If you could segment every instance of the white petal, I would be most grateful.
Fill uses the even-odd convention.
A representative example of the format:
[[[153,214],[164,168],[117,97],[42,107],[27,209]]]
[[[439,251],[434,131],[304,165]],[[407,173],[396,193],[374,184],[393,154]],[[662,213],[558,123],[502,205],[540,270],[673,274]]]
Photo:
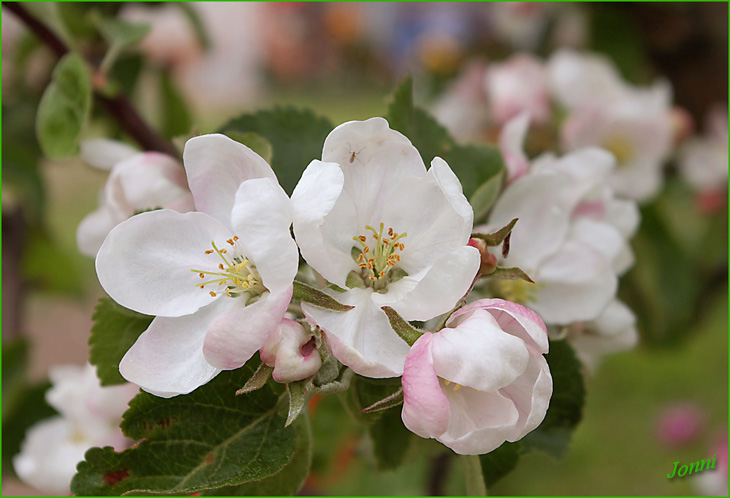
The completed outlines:
[[[527,173],[529,167],[529,163],[524,151],[524,142],[530,122],[530,112],[524,111],[506,123],[501,131],[499,139],[499,147],[504,159],[507,170],[507,176],[508,182],[516,179]]]
[[[111,297],[121,305],[144,314],[163,316],[180,316],[192,313],[212,301],[208,290],[198,288],[202,281],[194,271],[215,271],[219,261],[216,254],[205,254],[211,247],[211,241],[217,241],[219,245],[232,236],[229,230],[207,214],[195,212],[182,214],[169,210],[158,210],[137,215],[118,225],[109,233],[97,256],[96,263],[97,275],[102,286]]]
[[[394,130],[390,129],[386,119],[378,117],[362,121],[352,121],[339,125],[326,137],[321,160],[339,164],[344,174],[344,190],[352,198],[360,216],[364,213],[379,214],[383,198],[400,178],[411,176],[424,177],[426,170],[419,153],[406,137]]]
[[[207,362],[218,368],[226,370],[238,368],[251,358],[256,351],[263,347],[270,335],[277,331],[291,298],[293,288],[291,286],[279,292],[263,294],[259,300],[242,308],[235,309],[221,316],[209,327],[204,343],[203,351]],[[242,296],[233,300],[241,300]]]
[[[583,242],[592,247],[603,255],[605,259],[613,264],[619,257],[622,253],[626,244],[620,233],[612,226],[607,223],[597,221],[586,218],[581,218],[574,221],[570,231],[569,238],[572,240]]]
[[[292,210],[289,198],[280,186],[273,180],[266,178],[243,181],[236,194],[235,203],[231,215],[232,225],[246,256],[252,260],[260,275],[266,288],[275,293],[290,287],[298,268],[298,253],[297,246],[290,234],[290,227],[292,220]]]
[[[214,378],[221,371],[207,362],[203,353],[203,345],[207,330],[220,315],[230,310],[236,304],[234,299],[220,299],[191,315],[175,318],[157,317],[125,355],[120,364],[120,372],[125,379],[139,386],[144,390],[158,396],[166,398],[189,393]]]
[[[79,251],[88,256],[94,257],[103,243],[110,230],[124,218],[118,219],[110,209],[103,206],[86,216],[79,225],[76,236]]]
[[[311,323],[319,325],[326,335],[333,352],[339,361],[353,369],[356,373],[369,377],[379,378],[400,376],[403,372],[404,361],[410,349],[406,342],[393,331],[385,314],[372,300],[372,291],[368,289],[353,289],[344,293],[331,293],[333,297],[343,304],[354,305],[355,308],[345,312],[334,312],[303,303],[301,308]]]
[[[291,199],[293,210],[293,226],[296,239],[304,259],[327,280],[344,288],[347,274],[355,267],[349,252],[343,252],[324,240],[323,229],[324,220],[332,210],[339,198],[343,188],[344,176],[338,165],[314,160],[308,166],[294,190]]]
[[[433,336],[432,352],[437,375],[452,382],[484,392],[494,391],[511,383],[525,371],[530,355],[523,340],[501,330],[493,316],[484,310],[476,310],[455,328],[445,328]]]
[[[243,181],[256,178],[270,178],[276,181],[276,176],[266,161],[248,147],[223,135],[213,134],[193,137],[186,143],[183,156],[189,184],[194,197],[197,210],[208,214],[216,218],[224,224],[230,226],[230,217],[237,189]]]
[[[469,289],[475,277],[480,265],[480,257],[477,249],[469,246],[462,246],[438,260],[419,281],[407,276],[391,285],[393,289],[384,294],[373,294],[373,301],[381,306],[390,305],[407,320],[420,320],[424,321],[446,312],[453,308]],[[400,300],[394,302],[394,297],[398,296],[400,289],[415,284]]]
[[[622,302],[614,299],[593,322],[587,323],[582,333],[569,336],[569,340],[579,358],[589,370],[595,370],[598,366],[601,358],[605,355],[634,348],[638,341],[638,333],[636,329],[636,319],[631,309]]]
[[[111,170],[113,166],[137,153],[137,149],[123,142],[109,139],[100,138],[83,141],[80,145],[80,151],[82,159],[89,164],[96,168],[104,170]]]

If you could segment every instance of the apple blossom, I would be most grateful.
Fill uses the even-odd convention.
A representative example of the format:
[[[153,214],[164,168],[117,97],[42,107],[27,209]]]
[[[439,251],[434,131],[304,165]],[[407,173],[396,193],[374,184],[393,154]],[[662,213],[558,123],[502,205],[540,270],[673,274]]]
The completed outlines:
[[[120,362],[120,371],[123,377],[155,395],[167,397],[188,393],[211,379],[221,371],[240,367],[260,348],[278,327],[291,298],[293,281],[298,262],[296,245],[290,236],[291,212],[290,202],[267,163],[247,147],[222,135],[205,135],[188,140],[184,152],[185,169],[197,212],[181,213],[168,209],[142,213],[116,226],[109,234],[97,255],[96,266],[100,283],[113,299],[130,310],[157,316]]]
[[[728,178],[728,117],[727,108],[715,107],[708,116],[704,135],[692,138],[680,148],[678,165],[681,174],[693,188],[700,192],[726,191]]]
[[[13,459],[13,465],[19,477],[28,484],[44,492],[60,495],[69,493],[69,486],[78,462],[83,461],[85,452],[93,446],[112,446],[119,452],[133,442],[124,436],[118,426],[129,401],[138,391],[136,386],[129,384],[101,388],[93,366],[59,365],[50,369],[50,376],[53,386],[46,393],[46,400],[60,415],[43,420],[29,429],[20,451]]]
[[[475,231],[486,231],[506,225],[511,219],[520,218],[511,235],[511,249],[508,257],[501,260],[501,266],[522,268],[536,283],[532,284],[522,280],[495,280],[492,284],[498,295],[527,306],[536,311],[548,324],[565,324],[595,319],[614,296],[617,288],[617,275],[632,265],[633,257],[627,240],[636,228],[639,218],[635,203],[616,198],[606,181],[614,165],[613,157],[603,149],[587,148],[558,158],[546,154],[533,161],[530,173],[518,179],[507,187],[490,214],[488,226]]]
[[[274,380],[281,383],[288,383],[310,377],[318,371],[322,364],[321,358],[318,351],[319,340],[313,335],[305,330],[303,326],[295,321],[284,318],[281,323],[276,333],[272,334],[260,351],[262,361],[274,369],[272,373]]]
[[[89,256],[95,256],[108,233],[113,227],[137,213],[158,208],[169,208],[183,213],[194,209],[192,196],[189,191],[182,166],[173,158],[157,152],[134,153],[114,165],[100,197],[99,208],[85,217],[77,229],[77,243],[80,251]],[[119,157],[125,157],[123,146],[94,142],[82,147],[82,155],[94,157],[93,162],[101,166],[105,165]]]
[[[355,308],[345,312],[334,312],[303,303],[302,310],[309,319],[323,330],[336,357],[359,374],[372,377],[392,377],[401,375],[408,347],[393,331],[381,307],[390,306],[406,320],[427,320],[450,310],[471,286],[480,264],[479,251],[467,245],[472,228],[473,212],[462,192],[459,181],[443,159],[435,157],[428,173],[418,152],[406,137],[388,127],[388,122],[380,117],[344,123],[333,130],[325,140],[322,161],[313,160],[305,171],[292,196],[295,235],[304,259],[327,280],[345,291],[327,290],[336,300]]]
[[[524,151],[524,143],[530,122],[530,115],[528,111],[524,111],[511,119],[502,127],[499,138],[499,147],[505,162],[508,183],[526,174],[529,168],[529,161]]]
[[[506,441],[517,441],[538,426],[545,417],[552,393],[552,378],[544,354],[548,352],[548,336],[544,323],[537,314],[522,306],[499,299],[484,299],[472,303],[454,312],[441,330],[435,333],[426,333],[415,342],[406,360],[402,381],[404,396],[402,419],[407,428],[422,437],[436,439],[460,454],[483,454],[492,451]]]
[[[540,123],[545,122],[549,118],[550,108],[547,79],[547,72],[542,62],[529,54],[518,54],[500,63],[495,63],[488,66],[485,76],[485,82],[486,92],[493,119],[499,124],[503,124],[523,112],[529,112],[534,121]]]
[[[468,65],[447,90],[443,96],[434,104],[432,111],[435,118],[456,138],[464,141],[482,139],[489,122],[489,112],[484,85],[485,64],[477,61]]]

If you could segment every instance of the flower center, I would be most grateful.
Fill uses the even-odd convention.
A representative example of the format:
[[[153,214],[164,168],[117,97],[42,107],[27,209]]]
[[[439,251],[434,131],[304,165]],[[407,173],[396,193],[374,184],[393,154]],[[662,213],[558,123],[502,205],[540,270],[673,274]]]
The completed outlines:
[[[462,385],[439,377],[440,384],[441,382],[442,384],[442,389],[443,389],[448,386],[448,387],[454,391],[458,391],[459,390],[463,387]]]
[[[364,235],[353,236],[353,240],[359,243],[361,248],[353,247],[353,256],[360,269],[360,272],[354,272],[356,278],[361,279],[365,287],[371,287],[377,291],[384,291],[389,283],[398,280],[407,274],[401,269],[394,268],[402,258],[398,252],[402,252],[405,246],[400,240],[406,237],[406,233],[398,234],[390,227],[384,237],[384,224],[380,223],[379,231],[368,225],[364,228],[372,232],[371,236],[374,241],[371,247],[367,242],[369,238]]]
[[[524,306],[528,301],[534,301],[534,296],[540,285],[520,279],[499,279],[492,281],[493,290],[504,299]]]
[[[634,146],[628,138],[620,136],[612,136],[604,142],[603,146],[615,156],[618,166],[623,165],[633,158],[634,154]]]
[[[207,271],[195,269],[191,269],[193,273],[198,273],[203,282],[198,284],[199,288],[205,290],[206,286],[214,285],[217,291],[209,290],[210,297],[216,297],[220,292],[229,297],[239,297],[246,292],[249,297],[257,296],[264,292],[265,290],[255,266],[245,256],[237,241],[239,237],[235,236],[225,241],[232,247],[230,255],[227,248],[218,248],[213,240],[211,243],[212,249],[206,250],[204,254],[209,255],[215,254],[223,261],[218,264],[218,271]]]

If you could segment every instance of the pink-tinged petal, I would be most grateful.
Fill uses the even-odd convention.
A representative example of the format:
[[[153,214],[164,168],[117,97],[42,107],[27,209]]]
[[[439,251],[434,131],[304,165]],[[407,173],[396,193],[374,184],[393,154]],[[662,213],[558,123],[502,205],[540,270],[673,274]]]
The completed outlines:
[[[606,307],[596,319],[591,322],[585,323],[578,333],[569,335],[569,340],[581,362],[591,371],[596,370],[603,356],[613,353],[628,350],[636,346],[638,339],[638,333],[636,329],[636,319],[631,309],[622,302],[614,299]]]
[[[190,188],[193,194],[197,210],[213,216],[225,225],[230,226],[230,217],[237,189],[243,181],[256,178],[270,178],[276,181],[276,176],[266,161],[248,147],[223,135],[212,134],[192,138],[186,143],[183,158]]]
[[[455,328],[445,328],[435,334],[432,340],[432,351],[434,367],[438,376],[449,381],[484,392],[491,392],[510,384],[523,373],[527,366],[530,354],[522,339],[503,332],[493,316],[484,310],[475,310]]]
[[[138,152],[135,148],[123,142],[109,139],[100,138],[83,141],[80,145],[80,150],[81,158],[87,163],[96,168],[103,170],[110,170],[118,163],[134,155]]]
[[[617,276],[603,255],[587,244],[575,241],[567,241],[560,250],[545,262],[536,278],[537,286],[533,300],[528,301],[527,305],[534,310],[549,324],[566,324],[576,321],[590,320],[596,317],[615,294],[617,286]]]
[[[166,208],[183,200],[190,211],[193,207],[192,196],[188,188],[184,170],[181,164],[170,156],[155,152],[148,152],[135,155],[119,163],[113,168],[105,188],[105,199],[113,206],[122,211],[126,211],[129,217],[137,211],[149,210],[162,207]]]
[[[343,304],[355,306],[355,308],[345,312],[336,312],[316,307],[302,302],[302,309],[310,323],[318,325],[327,335],[328,343],[337,359],[361,375],[375,378],[396,377],[402,375],[404,362],[409,350],[408,345],[393,331],[385,314],[372,300],[373,291],[369,289],[353,289],[343,293],[329,292],[333,297]]]
[[[316,344],[309,344],[313,337],[301,324],[291,320],[283,319],[278,329],[278,334],[273,335],[277,340],[274,365],[269,365],[275,367],[272,376],[278,383],[288,383],[307,378],[315,374],[321,366],[322,362]],[[262,362],[265,355],[262,348],[261,352]]]
[[[242,308],[234,309],[216,319],[209,328],[204,341],[203,352],[208,363],[220,369],[227,370],[238,368],[251,358],[255,352],[264,346],[270,336],[277,331],[291,298],[293,289],[291,286],[275,293],[264,293],[259,300]],[[244,298],[233,298],[235,302]]]
[[[94,257],[103,243],[110,230],[123,219],[118,219],[112,211],[103,205],[102,207],[86,216],[79,225],[76,236],[79,251],[88,256]]]
[[[612,199],[606,203],[605,221],[609,223],[617,229],[626,240],[634,236],[640,222],[640,214],[636,202],[625,199]]]
[[[117,225],[109,234],[98,253],[96,261],[97,275],[102,286],[109,295],[121,305],[144,314],[173,317],[193,313],[213,300],[206,290],[199,287],[202,281],[194,271],[217,271],[216,266],[220,262],[215,254],[205,254],[211,247],[211,241],[217,241],[219,245],[232,236],[231,232],[218,221],[206,214],[195,212],[183,214],[167,209],[139,214]]]
[[[455,389],[456,385],[443,386],[443,391],[449,401],[451,412],[451,416],[447,432],[441,435],[438,440],[460,454],[482,454],[487,453],[500,446],[512,431],[519,418],[519,413],[511,400],[499,392],[482,392],[466,387]]]
[[[388,122],[384,118],[376,117],[363,121],[352,121],[339,125],[326,137],[321,160],[339,164],[344,174],[344,190],[353,200],[359,214],[372,213],[378,216],[380,212],[383,198],[396,184],[400,178],[412,176],[424,177],[426,169],[418,152],[408,139],[400,133],[389,128]],[[371,221],[361,220],[364,224]]]
[[[325,219],[330,214],[341,195],[344,182],[344,175],[337,164],[314,160],[308,166],[294,190],[291,200],[293,209],[293,226],[296,239],[304,259],[327,280],[344,288],[347,273],[355,267],[348,248],[352,245],[351,232],[358,229],[355,225],[342,227],[337,223],[332,233],[349,235],[350,240],[340,242],[342,249],[335,248],[329,240],[325,241],[323,230]],[[343,198],[339,203],[346,202]]]
[[[548,408],[552,394],[552,379],[547,362],[542,355],[533,355],[525,373],[513,383],[498,392],[512,401],[519,414],[519,419],[514,425],[507,438],[508,441],[515,441],[520,439],[539,425],[544,418]]]
[[[265,287],[275,293],[291,287],[298,268],[298,253],[297,246],[290,234],[290,227],[292,219],[292,210],[289,198],[280,186],[273,180],[265,178],[244,181],[237,190],[235,203],[231,215],[233,229],[246,256],[250,258],[257,269]]]
[[[602,254],[606,260],[612,264],[618,259],[626,245],[625,241],[617,229],[607,223],[592,220],[585,218],[580,218],[575,220],[569,234],[569,239],[585,243],[589,245]]]
[[[541,317],[533,311],[521,305],[501,299],[482,299],[469,304],[453,313],[447,322],[445,326],[453,328],[459,325],[463,319],[476,310],[485,310],[493,316],[502,330],[519,338],[536,348],[541,353],[547,353],[549,346],[547,329]]]
[[[524,175],[528,172],[529,162],[523,148],[525,139],[530,122],[530,116],[529,112],[523,112],[507,122],[502,129],[499,139],[499,147],[504,159],[507,170],[507,182],[510,182]]]
[[[373,301],[380,306],[389,305],[393,308],[407,320],[419,320],[424,321],[451,310],[469,289],[479,268],[481,259],[477,249],[470,246],[462,246],[439,259],[420,280],[413,280],[415,285],[395,303],[392,298],[397,295],[400,288],[406,289],[406,284],[411,285],[410,276],[404,277],[399,281],[389,285],[394,288],[383,294],[373,294]]]
[[[450,415],[449,403],[443,392],[434,368],[431,352],[431,340],[434,334],[426,333],[415,342],[406,359],[402,379],[404,398],[402,413],[402,419],[405,426],[414,433],[425,438],[435,438],[447,431]]]
[[[207,330],[221,314],[229,310],[236,303],[229,299],[220,299],[191,315],[175,318],[157,317],[125,355],[120,364],[120,372],[125,379],[139,386],[144,390],[158,396],[167,398],[182,394],[186,394],[209,381],[221,371],[207,362],[203,353],[203,345]]]
[[[609,58],[598,55],[585,55],[571,49],[562,49],[553,54],[548,63],[549,81],[554,96],[560,103],[569,108],[573,108],[596,101],[609,102],[621,96],[625,91],[625,87],[616,68]]]

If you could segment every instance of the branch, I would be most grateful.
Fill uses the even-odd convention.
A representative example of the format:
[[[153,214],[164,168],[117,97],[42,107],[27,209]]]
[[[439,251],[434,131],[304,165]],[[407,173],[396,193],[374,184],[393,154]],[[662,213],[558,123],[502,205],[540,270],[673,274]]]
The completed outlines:
[[[94,90],[95,99],[118,121],[124,131],[130,135],[145,150],[162,152],[175,157],[180,156],[172,144],[161,136],[145,122],[127,98],[120,93],[113,97],[107,97]],[[32,15],[19,2],[3,2],[2,7],[14,13],[59,59],[70,51],[64,42],[46,26]]]

